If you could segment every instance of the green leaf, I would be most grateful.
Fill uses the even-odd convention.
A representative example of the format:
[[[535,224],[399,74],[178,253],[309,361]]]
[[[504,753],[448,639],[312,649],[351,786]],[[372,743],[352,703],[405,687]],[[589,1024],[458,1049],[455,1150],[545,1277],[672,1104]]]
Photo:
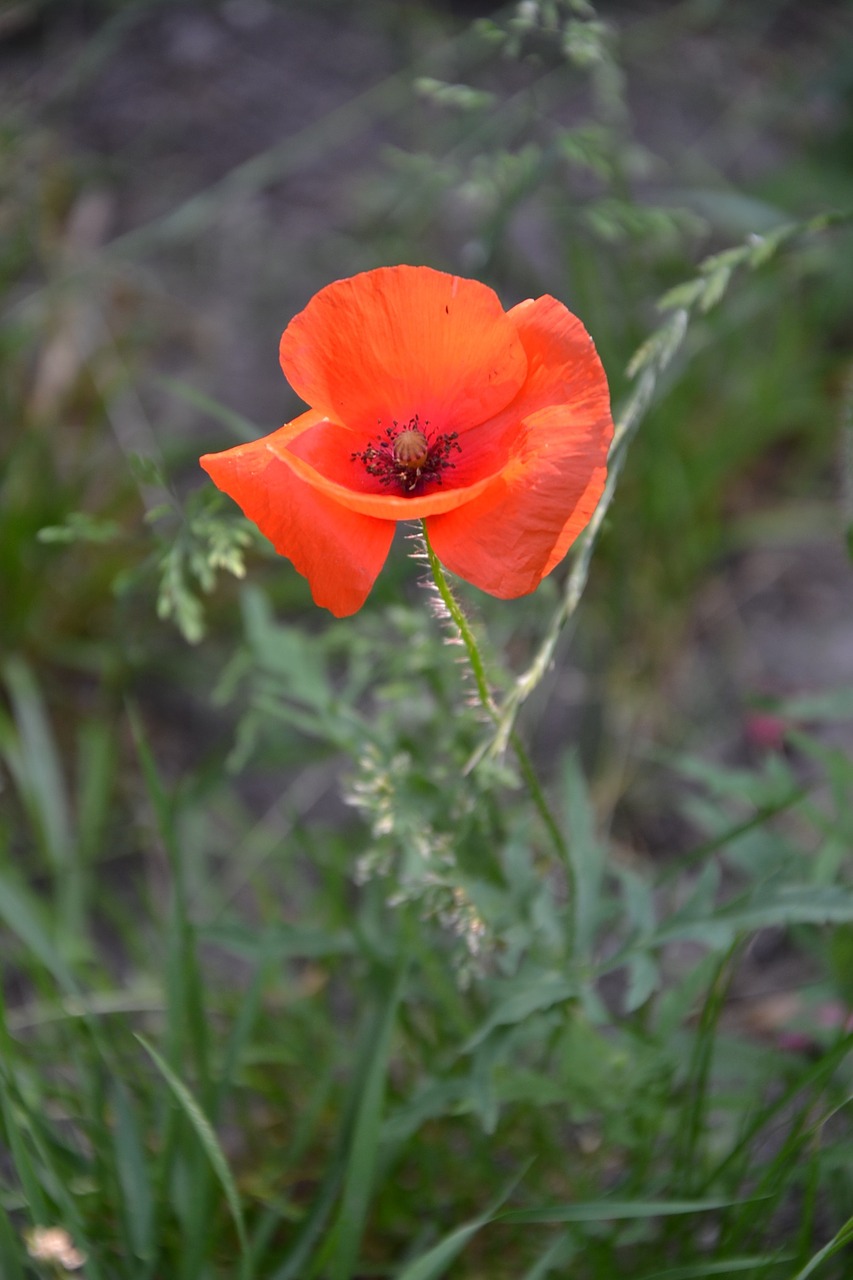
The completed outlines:
[[[682,283],[669,290],[658,299],[657,306],[659,310],[671,310],[692,307],[705,290],[707,284],[703,278],[699,277]]]
[[[330,1269],[332,1280],[349,1280],[355,1269],[371,1196],[381,1133],[381,1124],[391,1040],[405,974],[402,965],[388,1000],[379,1018],[372,1037],[374,1049],[364,1080],[360,1101],[356,1115],[344,1178],[340,1208],[335,1227],[335,1248]]]
[[[828,1244],[818,1251],[809,1261],[791,1280],[806,1280],[818,1267],[822,1262],[831,1257],[853,1242],[853,1217],[850,1217]]]
[[[263,428],[209,397],[184,381],[166,376],[159,376],[153,381],[228,428],[235,436],[239,442],[250,442],[264,435],[268,428]]]
[[[220,924],[202,925],[197,934],[202,941],[213,944],[251,962],[258,961],[267,954],[279,960],[294,957],[302,959],[352,955],[358,948],[352,931],[342,929],[334,930],[307,924],[291,923],[270,925],[260,938],[256,928],[229,920]]]
[[[807,694],[785,699],[775,709],[782,718],[800,721],[815,721],[820,722],[853,719],[853,685],[821,693]]]
[[[5,1079],[0,1088],[0,1111],[3,1117],[5,1136],[15,1171],[24,1193],[30,1214],[36,1223],[47,1223],[51,1216],[43,1184],[43,1180],[31,1157],[28,1127]]]
[[[323,1178],[306,1217],[302,1223],[298,1236],[281,1267],[273,1273],[271,1280],[297,1280],[305,1274],[311,1253],[330,1214],[343,1178],[345,1162],[345,1153],[338,1150],[327,1163]]]
[[[80,989],[71,971],[51,940],[49,930],[42,921],[41,914],[33,898],[7,877],[0,875],[0,916],[11,933],[15,935],[52,976],[66,994],[77,995]]]
[[[466,1079],[453,1079],[427,1080],[418,1090],[388,1117],[383,1126],[383,1139],[393,1143],[399,1143],[409,1138],[427,1121],[442,1116],[458,1116],[473,1110],[470,1084]]]
[[[128,460],[131,473],[137,484],[157,488],[166,488],[166,481],[160,462],[152,457],[137,453],[130,453]]]
[[[737,245],[705,258],[700,264],[700,270],[704,276],[713,277],[722,272],[730,273],[736,267],[742,264],[748,257],[750,253],[750,246]]]
[[[579,985],[576,980],[567,978],[558,971],[537,970],[527,973],[508,985],[512,991],[496,1004],[484,1022],[463,1046],[460,1052],[466,1054],[481,1044],[496,1028],[514,1025],[527,1019],[530,1015],[575,998],[579,993]]]
[[[631,955],[627,962],[628,984],[624,1002],[624,1007],[626,1014],[632,1013],[643,1006],[660,984],[660,972],[657,964],[647,951],[638,951]]]
[[[222,1067],[215,1085],[212,1102],[212,1113],[215,1118],[227,1097],[239,1069],[241,1060],[260,1011],[262,995],[276,955],[272,942],[272,933],[268,929],[260,939],[257,966],[248,988],[243,995],[235,1022],[225,1047]]]
[[[395,1280],[439,1280],[472,1237],[486,1225],[497,1219],[500,1207],[510,1196],[526,1171],[525,1169],[511,1180],[510,1184],[493,1202],[485,1212],[469,1222],[456,1229],[418,1258],[408,1263]]]
[[[638,1280],[703,1280],[707,1277],[726,1276],[740,1272],[760,1271],[775,1267],[788,1260],[790,1255],[784,1254],[743,1257],[734,1257],[715,1262],[707,1261],[685,1266],[672,1268],[642,1275]]]
[[[654,940],[656,946],[678,939],[693,938],[701,941],[709,936],[730,938],[737,934],[774,926],[787,926],[798,924],[853,923],[853,891],[844,888],[789,884],[774,890],[763,889],[755,898],[740,899],[708,915],[692,919],[681,913],[658,931]]]
[[[3,676],[8,690],[17,729],[17,744],[11,742],[6,731],[0,739],[0,747],[6,755],[23,799],[42,838],[45,851],[54,870],[59,870],[69,861],[72,849],[70,813],[67,792],[55,739],[39,688],[30,670],[22,660],[12,657],[3,666]]]
[[[106,519],[99,519],[84,512],[70,512],[63,525],[47,526],[39,529],[36,536],[39,542],[47,544],[60,544],[67,545],[80,542],[99,544],[114,542],[122,536],[122,529],[116,522]]]
[[[720,301],[727,289],[731,279],[732,267],[720,267],[709,276],[699,302],[700,309],[703,313],[707,313]]]
[[[520,1224],[605,1221],[612,1220],[641,1219],[709,1212],[742,1203],[739,1199],[720,1199],[656,1201],[611,1201],[607,1199],[519,1210],[510,1210],[496,1216],[496,1221]]]
[[[829,941],[828,954],[829,965],[836,988],[847,1006],[853,1005],[853,923],[839,925],[835,928]]]
[[[92,720],[83,725],[78,736],[76,809],[77,819],[77,856],[84,861],[96,856],[107,821],[117,768],[117,754],[115,750],[115,733],[112,725],[102,720]]]
[[[212,1126],[194,1097],[164,1059],[142,1035],[134,1034],[136,1038],[148,1054],[161,1074],[195,1133],[215,1175],[223,1190],[237,1233],[241,1248],[241,1277],[248,1277],[250,1273],[250,1257],[241,1202],[230,1168]]]
[[[298,627],[282,625],[275,620],[270,602],[262,591],[249,586],[241,594],[241,604],[246,637],[256,663],[260,670],[277,678],[281,683],[281,691],[298,703],[322,712],[328,709],[332,696],[328,673],[322,648],[315,637],[307,634]]]
[[[155,1249],[153,1234],[153,1205],[151,1185],[138,1126],[127,1091],[119,1079],[114,1079],[111,1088],[112,1104],[116,1120],[113,1136],[116,1167],[121,1188],[126,1229],[132,1251],[139,1259],[147,1259],[153,1256]]]
[[[398,1276],[396,1280],[439,1280],[475,1234],[491,1220],[491,1215],[487,1213],[456,1229],[421,1256],[408,1264]]]
[[[541,1256],[525,1274],[521,1280],[544,1280],[555,1268],[560,1268],[559,1275],[563,1276],[567,1274],[565,1269],[576,1253],[576,1246],[568,1234],[562,1233],[552,1241]]]
[[[481,111],[495,104],[495,94],[484,90],[479,90],[462,83],[450,83],[425,76],[415,77],[414,88],[418,95],[440,107],[462,111]]]
[[[628,364],[626,371],[629,378],[633,378],[642,369],[650,365],[660,370],[668,365],[680,346],[686,333],[690,314],[686,308],[682,307],[673,311],[670,317],[645,340],[634,354]]]
[[[568,831],[568,846],[571,876],[574,895],[574,946],[576,959],[583,963],[591,958],[601,917],[601,891],[605,867],[605,852],[602,844],[597,838],[594,827],[594,817],[587,790],[577,757],[573,752],[567,759],[563,778]]]
[[[188,584],[186,576],[186,553],[182,542],[178,541],[164,551],[160,561],[161,580],[157,601],[157,616],[162,620],[172,620],[188,644],[197,644],[203,639],[205,632],[203,608],[200,601]]]
[[[25,1280],[25,1275],[21,1259],[21,1253],[18,1238],[13,1230],[5,1209],[0,1204],[0,1274],[4,1280]]]
[[[328,1161],[322,1181],[296,1239],[281,1267],[273,1273],[271,1280],[300,1280],[308,1273],[311,1255],[332,1209],[335,1198],[345,1178],[352,1175],[351,1157],[354,1143],[352,1138],[363,1110],[368,1079],[379,1075],[383,1067],[382,1059],[377,1057],[377,1032],[381,1033],[399,995],[395,984],[389,1004],[380,1012],[378,1023],[374,1018],[367,1024],[351,1085],[345,1114],[339,1129],[338,1145]],[[330,1237],[327,1248],[321,1251],[326,1258],[338,1246],[334,1231]],[[375,1103],[376,1084],[374,1084],[373,1107]],[[361,1123],[363,1131],[367,1124],[366,1120]]]

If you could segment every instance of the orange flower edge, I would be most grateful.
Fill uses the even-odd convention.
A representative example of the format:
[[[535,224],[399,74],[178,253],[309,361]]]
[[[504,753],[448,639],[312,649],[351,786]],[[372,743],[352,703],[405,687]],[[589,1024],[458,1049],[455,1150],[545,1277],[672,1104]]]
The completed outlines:
[[[266,438],[201,458],[202,467],[309,582],[314,600],[340,618],[359,610],[386,560],[397,520],[424,519],[436,554],[446,567],[489,594],[508,599],[529,593],[561,561],[592,515],[605,484],[607,453],[613,431],[606,377],[588,332],[563,304],[548,295],[504,311],[495,293],[482,284],[423,267],[401,266],[376,269],[325,286],[289,324],[280,341],[281,365],[290,383],[313,407]]]

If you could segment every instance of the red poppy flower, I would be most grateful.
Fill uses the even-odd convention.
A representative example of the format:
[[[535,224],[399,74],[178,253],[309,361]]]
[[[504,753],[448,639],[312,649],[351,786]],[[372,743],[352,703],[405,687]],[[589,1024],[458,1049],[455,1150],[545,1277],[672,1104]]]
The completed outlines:
[[[328,285],[290,322],[281,339],[280,358],[285,376],[311,409],[263,439],[203,457],[200,464],[308,581],[315,601],[340,618],[362,606],[388,554],[397,521],[424,518],[435,554],[449,570],[492,595],[507,599],[530,593],[560,561],[589,520],[603,488],[612,427],[606,378],[590,338],[580,321],[551,296],[525,301],[505,313],[495,293],[483,284],[422,267],[401,266],[376,269]]]

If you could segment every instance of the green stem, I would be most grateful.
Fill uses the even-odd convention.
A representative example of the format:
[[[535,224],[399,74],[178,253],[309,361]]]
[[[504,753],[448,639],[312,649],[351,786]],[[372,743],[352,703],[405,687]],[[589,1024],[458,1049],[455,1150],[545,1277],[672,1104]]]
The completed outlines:
[[[529,756],[516,730],[514,728],[510,735],[510,742],[517,757],[521,771],[538,812],[549,835],[556,852],[563,862],[569,882],[570,895],[573,889],[573,868],[569,853],[568,846],[549,806]]]
[[[467,619],[452,593],[441,565],[431,545],[425,520],[421,526],[431,572],[439,594],[465,647],[481,704],[492,721],[498,723],[498,710],[489,691],[484,663],[475,638]],[[566,842],[550,809],[530,758],[516,730],[512,726],[508,739],[517,758],[522,775],[539,814],[557,853],[571,877],[571,863]]]
[[[465,616],[451,591],[442,567],[432,547],[427,530],[426,521],[422,521],[422,532],[432,575],[442,600],[455,626],[466,649],[480,701],[490,718],[496,719],[497,710],[488,688],[484,664],[472,631]]]

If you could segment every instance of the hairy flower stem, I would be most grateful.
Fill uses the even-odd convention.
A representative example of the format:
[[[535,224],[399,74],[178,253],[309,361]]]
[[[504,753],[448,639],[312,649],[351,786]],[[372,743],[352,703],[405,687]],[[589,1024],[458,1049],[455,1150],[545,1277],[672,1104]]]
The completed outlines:
[[[494,719],[496,715],[496,707],[488,688],[484,664],[475,639],[467,620],[451,591],[441,565],[432,547],[427,530],[426,521],[422,521],[422,532],[431,572],[440,596],[453,622],[466,649],[480,701],[490,718]]]
[[[433,581],[466,650],[481,704],[492,721],[497,722],[498,710],[489,691],[484,663],[471,628],[461,608],[452,593],[441,565],[430,543],[425,520],[421,527]],[[508,739],[517,758],[521,772],[529,792],[558,856],[562,860],[567,873],[571,878],[572,866],[566,842],[549,806],[527,751],[517,732],[513,726]]]

